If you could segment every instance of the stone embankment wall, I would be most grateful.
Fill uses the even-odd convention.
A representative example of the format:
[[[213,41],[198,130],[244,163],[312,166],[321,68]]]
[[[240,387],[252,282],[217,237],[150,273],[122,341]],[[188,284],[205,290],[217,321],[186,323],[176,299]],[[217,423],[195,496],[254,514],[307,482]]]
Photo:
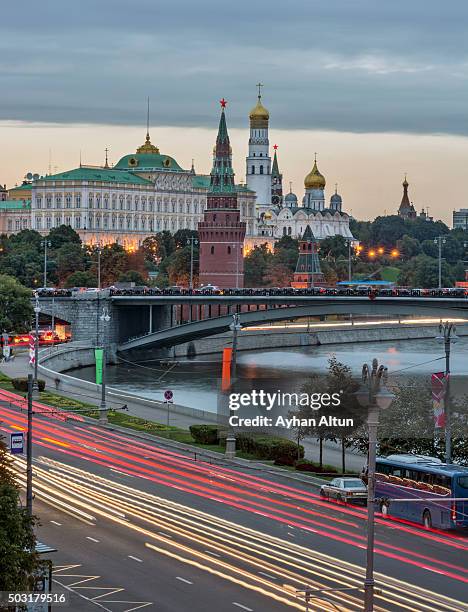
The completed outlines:
[[[371,326],[356,325],[351,327],[314,330],[300,332],[286,328],[278,331],[272,329],[251,331],[247,328],[238,334],[238,350],[263,350],[271,348],[310,346],[364,342],[379,342],[396,340],[433,339],[438,332],[436,325],[410,325],[402,323],[402,324]],[[170,349],[172,357],[189,358],[197,355],[221,352],[225,346],[229,346],[232,341],[232,334],[226,333],[175,346]],[[457,326],[457,334],[461,336],[468,335],[468,325]]]

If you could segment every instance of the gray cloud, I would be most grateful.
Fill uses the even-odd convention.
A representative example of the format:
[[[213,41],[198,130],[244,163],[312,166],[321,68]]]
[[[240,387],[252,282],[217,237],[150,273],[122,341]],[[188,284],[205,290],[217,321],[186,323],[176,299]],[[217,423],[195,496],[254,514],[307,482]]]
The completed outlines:
[[[0,28],[0,74],[2,85],[1,119],[11,120],[131,124],[143,122],[145,95],[152,97],[152,123],[163,125],[212,126],[217,100],[224,95],[230,102],[230,125],[245,126],[247,113],[255,100],[255,84],[259,78],[265,85],[265,99],[275,127],[294,129],[322,128],[357,132],[390,131],[467,134],[466,101],[468,94],[468,44],[466,40],[467,3],[462,0],[441,3],[435,0],[395,0],[377,3],[371,0],[291,0],[285,3],[262,0],[227,3],[211,0],[179,0],[169,3],[156,0],[139,0],[138,4],[122,0],[82,0],[74,3],[52,0],[42,3],[25,0],[3,7]]]

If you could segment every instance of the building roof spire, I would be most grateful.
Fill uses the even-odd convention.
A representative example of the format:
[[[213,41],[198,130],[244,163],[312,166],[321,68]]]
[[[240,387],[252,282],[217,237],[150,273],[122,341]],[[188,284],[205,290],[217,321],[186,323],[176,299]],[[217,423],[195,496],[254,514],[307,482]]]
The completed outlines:
[[[150,99],[148,95],[147,100],[147,108],[146,127],[147,127],[145,143],[137,148],[136,154],[159,154],[159,149],[151,143],[149,131],[150,111]]]
[[[273,147],[274,151],[274,156],[271,173],[273,177],[277,177],[281,175],[280,174],[277,157],[277,153],[278,145],[275,144]]]
[[[234,178],[234,174],[232,166],[232,153],[226,121],[225,110],[227,103],[224,97],[220,100],[221,112],[219,123],[218,132],[214,149],[214,154],[213,165],[211,173],[210,192],[226,193],[235,191]]]

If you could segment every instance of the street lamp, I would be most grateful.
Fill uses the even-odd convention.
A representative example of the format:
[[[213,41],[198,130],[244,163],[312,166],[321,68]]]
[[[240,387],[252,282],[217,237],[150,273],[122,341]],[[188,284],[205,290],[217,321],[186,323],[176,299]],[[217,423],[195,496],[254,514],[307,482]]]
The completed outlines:
[[[456,326],[452,323],[447,321],[443,324],[440,320],[439,329],[439,333],[436,337],[437,341],[444,344],[445,354],[445,375],[444,379],[445,383],[444,390],[444,403],[445,425],[445,460],[447,464],[451,464],[451,425],[450,402],[450,358],[451,344],[458,342],[458,337],[456,334]]]
[[[438,288],[441,289],[442,287],[442,245],[447,243],[446,238],[442,236],[439,236],[434,239],[434,244],[438,245]]]
[[[346,244],[348,247],[348,281],[351,282],[352,280],[352,244],[353,244],[351,240],[346,240]]]
[[[108,420],[107,408],[106,401],[106,381],[105,377],[106,369],[106,329],[103,324],[102,360],[102,364],[101,397],[101,401],[99,415],[99,424],[107,424]],[[108,309],[105,305],[102,311],[102,315],[98,318],[104,323],[108,323],[111,319],[109,314]]]
[[[40,395],[39,393],[38,376],[38,363],[39,341],[39,314],[41,311],[39,303],[39,296],[37,290],[35,293],[35,304],[34,308],[35,318],[35,327],[34,350],[34,377],[32,391],[32,399],[39,399]]]
[[[192,290],[193,288],[193,275],[194,253],[194,244],[198,246],[198,239],[194,237],[190,237],[189,239],[188,237],[186,244],[189,245],[189,243],[191,248],[190,257],[190,274],[189,289]]]
[[[374,612],[374,538],[375,526],[374,522],[375,506],[375,481],[377,433],[380,411],[389,408],[395,396],[385,387],[388,375],[387,367],[378,364],[378,360],[374,358],[371,369],[366,363],[362,369],[362,385],[356,395],[360,404],[368,409],[368,480],[367,485],[368,489],[367,506],[367,551],[366,576],[364,584],[365,600],[364,612]]]
[[[52,246],[52,244],[50,240],[44,240],[42,241],[41,242],[41,247],[44,248],[44,267],[43,276],[44,278],[43,285],[45,289],[47,286],[47,248]]]
[[[98,242],[96,249],[97,253],[97,279],[98,289],[101,289],[101,246]]]
[[[237,349],[237,339],[238,333],[242,328],[239,319],[239,314],[235,313],[233,316],[233,321],[229,327],[233,334],[232,341],[231,375],[231,380],[234,381],[236,376],[236,369],[237,361],[236,357]],[[230,425],[226,441],[226,445],[225,454],[226,458],[234,458],[236,453],[236,440],[233,428]]]

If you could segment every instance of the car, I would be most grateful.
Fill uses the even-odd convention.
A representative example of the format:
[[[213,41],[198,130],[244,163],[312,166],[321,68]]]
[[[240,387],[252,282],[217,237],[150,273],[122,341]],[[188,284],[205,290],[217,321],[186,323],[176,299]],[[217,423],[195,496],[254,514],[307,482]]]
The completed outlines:
[[[359,478],[353,477],[342,477],[340,478],[335,478],[329,483],[322,485],[320,489],[320,497],[327,499],[335,499],[344,503],[351,502],[359,502],[365,505],[367,500],[367,487],[363,481]]]

